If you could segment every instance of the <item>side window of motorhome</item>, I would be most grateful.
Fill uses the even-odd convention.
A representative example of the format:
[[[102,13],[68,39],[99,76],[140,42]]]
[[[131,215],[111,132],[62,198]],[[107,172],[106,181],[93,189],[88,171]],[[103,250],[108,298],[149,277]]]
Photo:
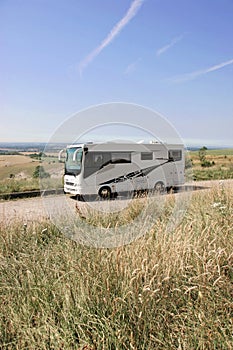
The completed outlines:
[[[106,164],[110,162],[110,153],[108,152],[88,152],[85,154],[84,171],[84,178],[85,178],[91,175],[99,170]]]
[[[113,164],[120,163],[131,163],[131,153],[129,152],[113,152],[111,155],[111,161]]]
[[[85,178],[95,173],[109,164],[131,163],[131,153],[129,152],[88,152],[85,154],[84,171],[84,178]]]
[[[141,152],[141,160],[153,160],[153,152]]]
[[[169,158],[169,160],[174,161],[178,161],[182,160],[182,150],[169,150],[168,154]]]

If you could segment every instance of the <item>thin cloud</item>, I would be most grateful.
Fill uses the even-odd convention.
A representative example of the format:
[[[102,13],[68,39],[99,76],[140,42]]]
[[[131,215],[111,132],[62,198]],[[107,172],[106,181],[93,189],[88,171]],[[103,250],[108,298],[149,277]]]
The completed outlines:
[[[182,75],[169,79],[170,82],[177,83],[193,80],[199,77],[214,71],[216,71],[225,67],[229,65],[233,64],[233,59],[226,61],[216,65],[210,67],[205,69],[196,71]]]
[[[159,56],[164,53],[176,44],[183,39],[183,35],[179,35],[181,36],[178,36],[172,39],[170,43],[162,47],[156,51],[156,55]]]
[[[83,61],[82,60],[79,65],[79,69],[80,75],[86,67],[93,61],[95,57],[99,55],[101,51],[111,43],[114,39],[122,30],[132,19],[137,13],[145,0],[133,0],[128,10],[125,15],[112,29],[106,37],[101,43],[100,45],[93,50],[90,54],[85,57]]]
[[[124,72],[125,75],[128,75],[134,72],[137,68],[138,64],[141,60],[141,58],[138,58],[137,60],[129,64],[126,68]]]

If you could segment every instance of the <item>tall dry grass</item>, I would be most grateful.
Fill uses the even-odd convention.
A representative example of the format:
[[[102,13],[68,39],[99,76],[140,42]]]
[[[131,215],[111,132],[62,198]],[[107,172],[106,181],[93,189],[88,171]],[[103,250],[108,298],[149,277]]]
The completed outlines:
[[[166,210],[157,221],[151,231],[130,245],[114,249],[97,249],[81,246],[65,238],[50,222],[36,223],[27,227],[20,223],[1,226],[0,243],[0,290],[1,294],[0,311],[0,349],[7,349],[127,349],[178,349],[182,350],[199,349],[206,350],[233,349],[233,189],[218,186],[211,190],[194,193],[190,206],[182,222],[173,232],[166,233],[165,229],[169,216]],[[171,196],[170,207],[174,203]]]

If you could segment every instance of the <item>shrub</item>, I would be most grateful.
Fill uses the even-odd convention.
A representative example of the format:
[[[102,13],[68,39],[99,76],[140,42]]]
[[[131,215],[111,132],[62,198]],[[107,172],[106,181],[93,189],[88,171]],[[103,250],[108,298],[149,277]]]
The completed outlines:
[[[38,167],[37,165],[33,174],[33,178],[46,178],[50,177],[50,174],[44,170],[44,167],[40,165],[38,165]]]

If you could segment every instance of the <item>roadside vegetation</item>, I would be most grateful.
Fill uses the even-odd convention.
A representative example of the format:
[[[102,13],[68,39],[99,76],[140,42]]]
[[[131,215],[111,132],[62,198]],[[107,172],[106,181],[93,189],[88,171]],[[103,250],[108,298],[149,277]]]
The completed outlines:
[[[208,180],[233,179],[233,149],[209,150],[204,146],[197,151],[189,151],[189,156],[187,160],[187,165],[186,163],[188,169],[192,168],[192,176],[195,181]]]
[[[38,190],[40,189],[40,183],[39,181],[40,177],[44,179],[46,178],[50,180],[47,181],[47,186],[50,188],[57,188],[62,186],[61,179],[58,180],[59,169],[63,169],[63,165],[59,163],[55,155],[45,156],[43,152],[38,153],[16,154],[0,154],[0,193],[3,194],[3,193],[20,192]],[[55,171],[55,176],[53,175]]]
[[[172,232],[166,234],[166,228],[169,218],[169,210],[163,211],[151,231],[141,238],[129,245],[113,249],[96,249],[79,245],[63,236],[50,222],[25,223],[21,222],[9,223],[5,222],[0,224],[0,342],[2,350],[42,349],[93,350],[107,349],[170,350],[184,349],[211,350],[231,350],[233,346],[232,330],[233,326],[233,189],[224,184],[207,191],[198,191],[193,194],[192,200],[183,220]],[[171,195],[171,201],[168,205],[168,209],[174,205]],[[95,222],[91,217],[89,223]],[[122,223],[116,221],[116,226]]]

